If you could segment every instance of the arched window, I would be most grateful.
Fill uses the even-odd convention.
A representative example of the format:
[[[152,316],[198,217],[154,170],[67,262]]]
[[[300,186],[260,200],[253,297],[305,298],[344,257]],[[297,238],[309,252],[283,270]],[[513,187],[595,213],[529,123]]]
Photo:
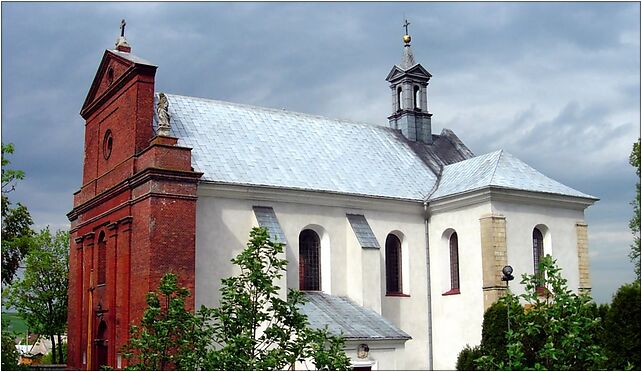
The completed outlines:
[[[397,110],[402,110],[402,87],[398,86],[400,87],[397,87]]]
[[[320,258],[320,240],[319,236],[315,231],[308,229],[301,231],[299,238],[299,286],[300,290],[321,290],[320,285],[321,281]]]
[[[416,85],[414,87],[414,107],[416,108],[420,108],[420,101],[421,103],[420,96],[420,87]]]
[[[450,259],[450,278],[451,290],[459,290],[460,286],[459,279],[459,266],[458,243],[458,237],[456,232],[453,232],[450,237],[449,241]]]
[[[389,234],[386,239],[385,250],[386,281],[386,294],[402,294],[402,258],[401,241],[395,234]]]
[[[539,265],[543,258],[544,254],[544,241],[542,232],[538,228],[534,228],[532,237],[533,241],[533,250],[534,272],[535,274],[539,274]]]
[[[105,233],[101,232],[99,235],[98,244],[98,263],[97,284],[99,285],[106,284],[106,244]]]

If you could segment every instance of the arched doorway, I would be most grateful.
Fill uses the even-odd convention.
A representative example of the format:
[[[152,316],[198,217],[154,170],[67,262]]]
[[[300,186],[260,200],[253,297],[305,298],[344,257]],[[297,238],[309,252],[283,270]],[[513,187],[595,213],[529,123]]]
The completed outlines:
[[[101,366],[108,366],[108,358],[107,333],[107,323],[102,319],[98,327],[97,337],[95,341],[96,347],[96,364],[93,369],[96,370],[102,370]]]

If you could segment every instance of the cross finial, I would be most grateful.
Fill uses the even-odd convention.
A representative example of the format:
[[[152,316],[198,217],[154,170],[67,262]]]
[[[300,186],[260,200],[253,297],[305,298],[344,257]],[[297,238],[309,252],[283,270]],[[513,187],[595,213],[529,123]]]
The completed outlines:
[[[122,19],[120,23],[121,37],[124,37],[126,23],[125,19]]]
[[[405,28],[405,34],[408,35],[408,27],[410,24],[406,18],[404,21],[403,27]]]

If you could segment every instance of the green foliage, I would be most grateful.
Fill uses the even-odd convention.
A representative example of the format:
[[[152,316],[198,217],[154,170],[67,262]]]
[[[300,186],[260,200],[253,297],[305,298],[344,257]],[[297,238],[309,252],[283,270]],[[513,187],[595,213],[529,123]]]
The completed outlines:
[[[5,329],[10,332],[17,333],[15,334],[23,335],[27,332],[28,328],[26,322],[21,318],[19,314],[12,312],[3,312],[2,315],[3,326],[3,330]],[[6,325],[4,324],[6,319]]]
[[[506,338],[507,326],[507,308],[504,303],[498,301],[492,305],[485,311],[482,326],[482,330],[481,349],[485,355],[491,355],[500,360],[503,360],[507,358],[506,351],[507,342]]]
[[[2,188],[1,205],[2,227],[2,272],[1,276],[3,284],[11,284],[19,265],[29,248],[30,237],[34,234],[30,227],[33,223],[30,215],[26,207],[19,202],[14,209],[7,195],[9,193],[15,189],[17,181],[24,178],[24,171],[8,169],[10,162],[5,155],[13,153],[14,149],[12,144],[2,145]]]
[[[631,247],[631,251],[629,256],[634,265],[638,283],[640,280],[640,205],[641,201],[640,194],[640,181],[636,185],[636,199],[631,204],[633,207],[634,212],[629,224],[631,231],[634,236],[634,241]],[[629,158],[629,161],[632,166],[636,168],[636,173],[639,178],[641,175],[641,158],[640,137],[637,142],[633,144],[633,148]]]
[[[54,337],[65,333],[67,320],[67,297],[69,262],[68,250],[69,240],[69,233],[65,231],[59,231],[53,236],[48,228],[41,231],[31,239],[31,247],[25,258],[26,265],[23,278],[15,281],[8,289],[8,305],[15,307],[18,313],[26,322],[32,332],[47,336],[52,340],[52,350],[56,351]]]
[[[604,318],[604,329],[609,332],[603,339],[604,344],[608,357],[607,369],[623,370],[632,368],[639,371],[641,367],[640,354],[640,321],[641,311],[640,282],[635,282],[621,286],[614,296],[612,303]]]
[[[348,369],[350,361],[343,351],[344,338],[330,335],[326,329],[321,330],[311,329],[305,316],[299,312],[298,306],[303,304],[303,296],[299,291],[290,290],[285,300],[281,295],[281,289],[276,283],[282,278],[287,266],[287,261],[281,258],[285,246],[269,239],[268,231],[263,228],[253,228],[248,245],[232,262],[240,268],[239,275],[222,280],[220,306],[211,310],[203,305],[195,314],[185,310],[185,299],[190,295],[187,289],[178,287],[176,275],[168,274],[162,278],[159,292],[148,294],[146,310],[140,327],[132,327],[131,337],[124,354],[129,363],[129,369],[157,370],[170,368],[190,370],[273,370],[293,367],[296,362],[312,361],[316,369]]]
[[[189,289],[178,286],[178,278],[175,274],[167,273],[161,280],[160,285],[157,291],[148,293],[146,300],[148,306],[144,313],[140,326],[131,326],[130,332],[131,336],[124,350],[123,356],[129,361],[128,370],[165,370],[169,369],[188,370],[199,369],[203,364],[203,357],[206,353],[207,341],[211,336],[211,328],[208,323],[210,312],[206,307],[194,314],[185,309],[186,300],[190,295]]]
[[[62,343],[62,345],[58,345],[60,348],[63,356],[62,360],[57,360],[57,362],[55,363],[54,360],[53,351],[50,352],[44,355],[40,361],[40,364],[61,364],[66,364],[67,360],[67,343]]]
[[[473,371],[478,369],[474,361],[479,358],[483,355],[481,350],[481,346],[477,346],[471,347],[467,344],[460,352],[458,355],[456,365],[456,370],[461,371]]]
[[[589,370],[603,368],[607,358],[603,349],[599,344],[600,319],[595,317],[595,309],[589,296],[585,294],[575,294],[567,288],[567,281],[561,276],[561,271],[550,256],[546,256],[540,264],[540,272],[544,275],[523,275],[521,283],[525,285],[525,293],[518,296],[509,293],[500,300],[510,309],[510,330],[507,334],[507,359],[499,359],[495,356],[487,354],[476,360],[483,369],[499,369],[522,370],[530,369],[563,370]],[[541,296],[536,289],[541,286],[546,287],[545,296]],[[527,304],[523,307],[520,300]]]
[[[7,330],[8,326],[7,320],[3,318],[2,321],[1,349],[1,369],[5,371],[10,370],[14,370],[25,369],[18,364],[19,358],[19,354],[15,346],[15,334]]]

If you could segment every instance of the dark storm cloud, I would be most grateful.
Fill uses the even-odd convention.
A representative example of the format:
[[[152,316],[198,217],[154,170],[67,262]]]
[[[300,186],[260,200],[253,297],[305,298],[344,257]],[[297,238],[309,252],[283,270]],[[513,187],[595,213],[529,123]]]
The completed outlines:
[[[415,56],[434,76],[429,87],[429,104],[433,116],[433,132],[450,127],[477,155],[504,148],[548,176],[602,199],[586,213],[590,234],[595,297],[606,302],[619,283],[630,280],[632,271],[626,257],[631,239],[627,226],[636,179],[627,159],[633,142],[639,135],[640,66],[639,3],[167,3],[6,3],[2,4],[2,141],[17,145],[12,164],[28,174],[11,197],[28,205],[38,225],[67,226],[66,214],[72,207],[72,193],[80,187],[84,125],[78,114],[105,48],[113,48],[121,18],[127,18],[126,34],[134,53],[159,65],[155,90],[293,110],[384,125],[390,110],[390,94],[384,77],[401,56],[402,14],[409,18]]]

